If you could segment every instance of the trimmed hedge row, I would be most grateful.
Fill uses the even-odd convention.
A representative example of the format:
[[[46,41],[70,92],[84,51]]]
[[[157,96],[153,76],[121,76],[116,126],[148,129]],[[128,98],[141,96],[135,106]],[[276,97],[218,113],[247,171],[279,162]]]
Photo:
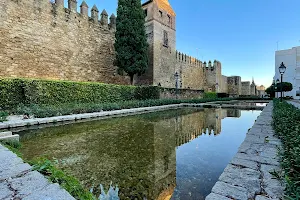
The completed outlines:
[[[105,84],[101,83],[89,82],[54,81],[48,80],[15,79],[14,79],[0,79],[0,107],[5,109],[14,108],[21,104],[27,105],[32,104],[41,104],[52,105],[70,103],[104,103],[134,100],[157,99],[159,98],[159,88],[153,86],[143,87],[139,87],[120,85]]]
[[[281,140],[283,145],[283,149],[281,162],[281,166],[285,173],[284,178],[286,183],[285,195],[286,193],[286,199],[295,199],[295,200],[300,198],[300,122],[299,124],[300,118],[300,110],[291,105],[286,102],[280,103],[278,99],[274,100],[273,121],[274,130]]]
[[[93,103],[78,104],[74,103],[63,104],[53,105],[20,105],[14,112],[21,115],[26,114],[33,115],[38,118],[42,118],[49,117],[65,115],[74,114],[88,113],[104,111],[118,110],[125,109],[143,107],[159,106],[164,105],[184,103],[203,103],[213,101],[224,101],[233,100],[230,98],[225,98],[219,99],[194,99],[190,100],[168,99],[160,99],[140,100],[126,101],[110,103],[105,103],[101,104]]]

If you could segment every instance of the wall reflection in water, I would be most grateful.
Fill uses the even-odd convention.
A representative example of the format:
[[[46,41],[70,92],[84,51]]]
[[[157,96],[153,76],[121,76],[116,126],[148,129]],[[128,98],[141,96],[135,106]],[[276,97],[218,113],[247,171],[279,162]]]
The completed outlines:
[[[36,130],[28,130],[20,133],[23,146],[21,151],[28,160],[44,155],[48,157],[58,159],[60,167],[77,178],[88,188],[102,184],[108,187],[111,181],[120,187],[120,199],[170,199],[198,199],[210,190],[212,186],[208,187],[207,191],[202,192],[203,185],[193,181],[191,177],[197,177],[197,173],[206,174],[204,182],[212,180],[211,186],[216,181],[214,177],[220,176],[201,171],[201,166],[196,166],[197,170],[186,170],[186,165],[183,169],[180,163],[185,162],[184,158],[199,159],[189,154],[189,150],[179,149],[184,146],[188,147],[196,138],[201,140],[201,135],[212,139],[217,138],[222,131],[222,120],[228,117],[239,118],[242,112],[238,110],[212,109],[180,109],[148,114],[73,124]],[[183,185],[177,177],[188,177],[187,180],[193,182],[193,188],[182,187],[177,185]],[[196,198],[186,190],[197,191]],[[202,159],[210,163],[209,156]],[[218,171],[219,174],[225,168],[222,164],[223,169]],[[184,176],[184,171],[190,172]],[[256,111],[256,118],[260,111]],[[200,175],[197,179],[203,179]],[[252,126],[245,128],[246,130]]]

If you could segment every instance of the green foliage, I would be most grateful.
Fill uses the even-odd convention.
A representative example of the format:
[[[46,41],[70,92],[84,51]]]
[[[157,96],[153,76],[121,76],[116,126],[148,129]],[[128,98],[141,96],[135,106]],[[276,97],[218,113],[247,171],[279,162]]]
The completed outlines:
[[[148,46],[147,39],[144,26],[145,20],[145,15],[141,5],[141,0],[119,0],[118,4],[116,24],[116,40],[115,44],[116,56],[116,60],[115,64],[119,67],[119,71],[125,71],[131,78],[131,83],[133,83],[133,76],[136,74],[140,75],[146,72],[148,64]]]
[[[14,107],[21,103],[24,103],[24,98],[23,81],[20,79],[0,79],[0,109],[5,109],[9,108]]]
[[[26,104],[48,104],[52,105],[64,103],[101,103],[119,101],[123,101],[130,100],[134,98],[134,93],[135,87],[130,86],[118,85],[107,84],[88,82],[80,82],[58,81],[36,80],[25,80],[24,84]]]
[[[145,87],[138,87],[136,88],[134,98],[138,100],[156,99],[158,99],[160,98],[160,88],[156,86],[149,86]]]
[[[205,92],[203,98],[207,99],[216,98],[217,98],[217,93],[213,92]]]
[[[91,82],[82,82],[60,81],[41,80],[21,79],[0,79],[0,107],[5,109],[18,108],[24,108],[29,106],[27,105],[54,105],[75,103],[78,104],[86,104],[90,103],[95,104],[101,104],[124,101],[128,101],[136,99],[142,100],[149,99],[155,99],[159,98],[159,88],[151,86],[139,87],[120,85],[106,84]],[[21,114],[27,113],[31,115],[31,109],[30,109]]]
[[[287,82],[283,82],[281,85],[281,83],[277,83],[275,88],[275,84],[273,84],[269,87],[266,89],[266,93],[269,94],[270,94],[271,97],[275,97],[275,92],[281,92],[281,88],[283,92],[284,92],[292,91],[293,89],[293,87],[291,83]]]
[[[214,101],[223,101],[234,100],[231,98],[213,98],[211,99],[193,99],[189,100],[171,99],[153,99],[138,101],[139,100],[128,101],[124,101],[112,103],[97,104],[95,103],[80,104],[76,103],[61,104],[51,105],[39,105],[35,104],[31,105],[21,105],[16,109],[16,113],[21,114],[26,112],[39,118],[51,117],[55,116],[75,114],[86,113],[117,110],[124,109],[143,107],[159,106],[164,105],[174,104],[187,103],[202,103]]]
[[[47,177],[50,181],[54,183],[58,183],[58,184],[72,195],[75,199],[94,200],[96,199],[95,196],[83,187],[78,180],[74,177],[66,174],[62,171],[57,168],[51,161],[45,158],[40,158],[30,162],[31,165],[33,165],[33,170],[36,170]]]
[[[281,83],[277,83],[277,91],[280,92],[281,92],[281,87],[282,89],[282,91],[285,92],[292,91],[293,89],[293,85],[291,83],[287,82],[283,82],[281,85]]]
[[[0,122],[8,121],[7,120],[7,118],[9,114],[7,112],[1,111],[0,112]]]
[[[286,191],[285,189],[287,199],[299,199],[300,195],[300,122],[299,124],[300,118],[300,110],[291,105],[286,102],[280,103],[278,99],[274,100],[273,121],[274,130],[281,140],[283,145],[283,149],[282,156],[281,165],[285,173]]]

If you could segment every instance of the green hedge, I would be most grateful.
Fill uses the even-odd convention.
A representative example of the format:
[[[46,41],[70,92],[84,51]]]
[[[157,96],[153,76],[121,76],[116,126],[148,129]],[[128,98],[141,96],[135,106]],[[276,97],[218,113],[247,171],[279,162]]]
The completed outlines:
[[[278,99],[274,100],[273,121],[274,130],[281,140],[283,145],[283,149],[282,156],[281,165],[285,173],[286,190],[285,191],[287,199],[295,199],[295,200],[300,198],[300,122],[299,124],[300,118],[300,110],[291,105],[286,102],[280,103]]]
[[[213,98],[217,98],[217,93],[213,92],[205,92],[203,98],[209,99]]]
[[[23,81],[19,79],[0,79],[0,107],[3,109],[12,108],[10,107],[15,107],[20,104],[25,103]]]
[[[32,104],[45,105],[50,105],[74,103],[84,104],[87,103],[105,103],[125,101],[135,100],[158,99],[159,97],[159,88],[151,86],[147,87],[139,87],[123,85],[118,85],[89,82],[56,81],[46,80],[18,79],[0,79],[0,107],[3,109],[8,109],[15,108],[19,105],[28,105]]]
[[[170,99],[160,99],[140,100],[126,101],[110,103],[104,103],[100,104],[94,103],[71,103],[52,105],[39,105],[35,104],[29,105],[22,105],[18,106],[18,108],[14,110],[15,113],[20,115],[25,114],[33,115],[36,117],[40,118],[57,116],[73,114],[88,113],[104,111],[118,110],[125,109],[143,107],[159,106],[164,105],[184,103],[203,103],[213,101],[225,101],[232,100],[232,98],[223,98],[219,99],[215,98],[216,99],[194,99],[190,100]]]

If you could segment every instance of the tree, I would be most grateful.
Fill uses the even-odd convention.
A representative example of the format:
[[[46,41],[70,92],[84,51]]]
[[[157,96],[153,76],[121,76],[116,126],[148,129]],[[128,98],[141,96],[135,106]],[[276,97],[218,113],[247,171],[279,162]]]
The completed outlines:
[[[274,85],[272,85],[266,89],[266,93],[270,95],[270,97],[275,97],[275,89]]]
[[[281,92],[281,87],[282,89],[283,92],[288,92],[293,90],[293,85],[291,83],[287,82],[282,82],[282,86],[281,85],[281,83],[277,83],[277,92]]]
[[[115,64],[119,67],[118,71],[124,71],[130,76],[131,84],[133,84],[133,78],[135,74],[141,75],[145,72],[148,66],[148,46],[147,39],[144,26],[145,20],[145,14],[142,8],[140,0],[119,0],[118,3],[116,26],[116,40],[115,44],[116,56]]]

